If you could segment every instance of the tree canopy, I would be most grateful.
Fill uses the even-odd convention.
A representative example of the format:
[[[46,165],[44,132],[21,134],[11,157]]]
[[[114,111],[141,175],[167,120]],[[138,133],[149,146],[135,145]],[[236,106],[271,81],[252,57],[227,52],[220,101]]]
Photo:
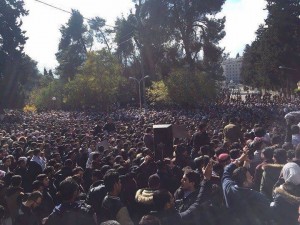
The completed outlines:
[[[256,32],[256,40],[245,48],[242,70],[242,77],[245,84],[268,89],[280,90],[281,89],[286,92],[290,92],[291,89],[296,87],[296,84],[299,79],[300,67],[299,61],[300,57],[300,4],[298,0],[267,0],[268,17],[265,21],[265,25],[261,25]]]
[[[60,29],[61,35],[62,35],[59,43],[58,52],[56,53],[56,57],[59,65],[56,69],[57,73],[61,79],[65,81],[72,80],[78,72],[79,68],[84,62],[86,60],[87,48],[86,49],[88,39],[87,36],[87,28],[84,22],[83,17],[78,10],[73,10],[70,18],[66,25],[62,25]]]
[[[0,2],[0,91],[0,107],[7,107],[12,108],[17,107],[21,107],[24,103],[25,98],[36,83],[36,80],[39,73],[36,67],[37,63],[28,56],[24,54],[23,50],[27,39],[25,32],[21,29],[22,23],[22,17],[27,15],[29,13],[24,8],[24,0],[4,0]]]

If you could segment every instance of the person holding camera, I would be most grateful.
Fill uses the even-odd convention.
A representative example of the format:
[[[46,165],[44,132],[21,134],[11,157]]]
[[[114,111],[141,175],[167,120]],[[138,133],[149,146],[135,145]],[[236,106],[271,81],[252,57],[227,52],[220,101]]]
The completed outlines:
[[[250,173],[246,165],[249,165],[248,151],[247,147],[243,149],[246,150],[240,157],[225,167],[224,173],[222,179],[222,186],[226,205],[229,210],[233,220],[234,220],[233,224],[253,225],[268,224],[273,220],[270,207],[270,201],[266,196],[259,192],[252,189],[253,183],[253,178]],[[245,166],[239,167],[243,162]]]

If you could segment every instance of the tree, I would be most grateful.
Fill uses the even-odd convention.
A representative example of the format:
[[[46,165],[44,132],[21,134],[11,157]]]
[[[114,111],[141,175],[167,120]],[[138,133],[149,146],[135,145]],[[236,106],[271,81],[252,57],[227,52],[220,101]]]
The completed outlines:
[[[182,56],[185,62],[193,72],[196,67],[196,63],[200,61],[202,51],[204,58],[204,63],[207,70],[213,69],[214,65],[209,64],[216,59],[220,63],[219,55],[221,55],[223,50],[217,47],[218,43],[225,35],[224,29],[225,19],[226,18],[216,19],[215,16],[220,10],[225,1],[223,0],[209,0],[201,1],[193,0],[187,1],[175,0],[165,0],[168,7],[169,26],[172,28],[172,39],[180,44],[176,44],[178,51],[182,52]],[[221,71],[213,71],[217,73]]]
[[[110,29],[104,29],[103,31],[103,26],[104,28],[106,21],[102,18],[98,17],[92,18],[94,19],[89,20],[90,32],[92,36],[96,37],[97,41],[102,44],[105,44],[107,48],[108,51],[111,52],[111,45],[109,42],[108,36],[114,31]]]
[[[268,17],[265,21],[266,25],[260,25],[256,33],[257,35],[256,40],[249,46],[245,50],[242,69],[242,77],[245,83],[255,85],[255,87],[259,87],[269,89],[283,90],[288,94],[293,87],[294,89],[299,78],[300,66],[299,67],[300,54],[300,5],[298,0],[267,0]],[[295,70],[279,70],[280,65],[283,68],[292,68]]]
[[[44,76],[48,76],[48,72],[45,67],[44,70],[43,74]]]
[[[24,1],[20,0],[11,0],[9,1],[5,0],[0,2],[0,91],[0,107],[15,107],[25,100],[18,95],[22,95],[20,80],[22,75],[19,70],[20,66],[22,62],[22,56],[24,59],[23,51],[24,45],[26,42],[25,32],[21,30],[22,22],[21,17],[27,15],[28,13],[24,8]]]
[[[208,74],[198,72],[193,75],[195,76],[189,76],[186,74],[190,72],[189,68],[184,69],[179,69],[173,70],[171,76],[170,76],[164,80],[153,82],[151,86],[147,91],[148,99],[155,105],[179,105],[187,107],[196,107],[202,104],[207,101],[213,100],[216,96],[215,89],[215,85],[213,80],[209,78]]]
[[[65,85],[66,92],[65,97],[65,102],[68,107],[74,107],[78,108],[94,106],[103,110],[107,109],[112,105],[117,102],[117,97],[119,93],[119,88],[122,83],[126,83],[124,79],[121,76],[121,66],[113,55],[106,50],[102,49],[101,51],[93,52],[88,52],[87,59],[82,68],[79,74],[71,81]]]
[[[145,70],[144,74],[149,74],[154,79],[159,79],[157,73],[166,76],[171,72],[171,68],[184,65],[188,65],[191,71],[199,70],[205,71],[216,79],[220,79],[222,74],[221,64],[223,56],[223,49],[218,47],[219,42],[225,35],[224,28],[225,18],[218,19],[214,16],[221,10],[224,0],[212,0],[199,1],[193,0],[189,1],[175,0],[136,0],[136,10],[125,19],[123,18],[118,21],[117,32],[117,36],[118,52],[126,53],[128,57],[130,51],[137,51],[135,55],[140,59],[141,69]],[[132,49],[132,45],[137,46]]]
[[[150,102],[154,105],[166,105],[171,104],[171,100],[168,91],[168,89],[164,81],[163,80],[159,80],[161,81],[153,82],[151,86],[147,91],[147,96]]]
[[[54,79],[54,76],[52,70],[50,68],[49,73],[50,74],[48,74],[50,78]]]
[[[64,83],[60,80],[57,79],[52,81],[45,86],[39,87],[35,89],[30,93],[29,102],[29,103],[33,105],[37,108],[41,110],[43,109],[47,109],[62,108],[63,104],[65,90],[64,85]],[[55,101],[54,99],[53,97],[55,97]]]
[[[59,66],[56,69],[57,73],[63,81],[72,80],[78,72],[80,66],[82,65],[86,58],[87,50],[86,45],[88,41],[87,34],[87,29],[82,16],[78,10],[72,10],[71,16],[67,24],[62,26],[60,29],[62,36],[59,45],[59,49],[56,55],[57,61],[59,62]]]

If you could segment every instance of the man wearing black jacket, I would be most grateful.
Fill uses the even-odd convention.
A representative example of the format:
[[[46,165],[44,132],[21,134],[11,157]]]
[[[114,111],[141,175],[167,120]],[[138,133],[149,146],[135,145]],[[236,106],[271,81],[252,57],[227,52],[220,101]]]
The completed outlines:
[[[209,145],[210,141],[210,139],[206,131],[206,124],[204,123],[200,123],[198,127],[198,131],[197,132],[193,134],[192,138],[191,143],[196,152],[198,152],[199,151],[201,146],[208,145]]]
[[[176,191],[174,195],[175,199],[175,206],[179,212],[182,212],[188,209],[196,200],[197,194],[198,196],[200,181],[200,174],[194,171],[190,170],[186,171],[181,180],[181,187]]]
[[[207,219],[202,212],[206,212],[207,207],[205,206],[209,204],[211,195],[212,187],[210,180],[212,172],[212,163],[210,162],[207,166],[204,173],[204,180],[201,182],[198,194],[196,197],[195,202],[188,207],[185,211],[178,212],[174,206],[174,199],[172,195],[166,190],[158,190],[154,192],[153,199],[154,204],[157,210],[150,213],[159,218],[162,225],[168,225],[170,224],[175,225],[198,224],[207,224]]]
[[[59,191],[62,199],[62,203],[54,208],[53,212],[49,216],[45,224],[48,225],[85,225],[87,224],[92,225],[96,224],[93,218],[93,215],[90,206],[80,202],[76,202],[79,192],[79,186],[73,178],[69,177],[62,181],[59,188]]]

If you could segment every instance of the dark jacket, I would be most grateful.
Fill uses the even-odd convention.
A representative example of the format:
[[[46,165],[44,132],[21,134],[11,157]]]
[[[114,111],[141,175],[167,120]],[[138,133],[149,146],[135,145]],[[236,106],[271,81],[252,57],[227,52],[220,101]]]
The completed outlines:
[[[54,202],[48,190],[48,188],[44,187],[43,195],[43,199],[41,203],[35,210],[37,212],[38,216],[41,220],[46,217],[50,215],[55,207]]]
[[[185,197],[184,196],[184,190],[183,192],[182,188],[178,188],[174,195],[175,201],[175,205],[176,209],[180,212],[186,211],[196,200],[197,196],[199,192],[199,190],[197,189],[193,192],[192,192]]]
[[[25,206],[21,203],[16,216],[15,220],[14,225],[39,225],[41,224],[38,218],[34,212],[29,208]]]
[[[28,164],[28,173],[30,184],[32,184],[34,180],[35,181],[37,176],[43,172],[42,166],[37,163],[38,162],[33,161],[29,161]]]
[[[255,170],[254,179],[254,185],[253,189],[257,191],[260,191],[260,186],[263,172],[264,172],[262,168],[264,165],[274,162],[271,160],[266,160],[264,161],[260,164],[256,166]]]
[[[23,187],[25,192],[29,192],[33,191],[31,189],[30,177],[29,179],[28,169],[27,168],[23,168],[17,167],[14,172],[15,175],[20,175],[22,178],[22,187]]]
[[[103,184],[99,184],[98,186],[91,188],[88,194],[87,193],[86,203],[91,206],[93,210],[96,214],[99,221],[100,217],[102,204],[102,202],[107,193],[107,190]]]
[[[155,216],[160,219],[161,225],[183,225],[182,219],[180,215],[176,210],[175,208],[171,208],[173,209],[164,210],[159,212],[157,211],[153,211],[149,214]]]
[[[152,134],[145,133],[143,139],[144,142],[146,147],[150,149],[151,150],[155,149],[154,148],[154,139]]]
[[[7,188],[5,197],[6,201],[6,205],[9,213],[12,218],[13,219],[14,219],[18,212],[18,209],[20,205],[22,199],[23,193],[24,192],[22,188],[18,187],[11,187],[11,186]]]
[[[298,208],[300,205],[300,185],[297,186],[295,185],[284,183],[284,184],[278,187],[274,190],[274,199],[271,205],[272,208],[276,217],[276,221],[278,222],[278,225],[296,225],[298,224],[297,220],[298,216]]]
[[[210,139],[207,133],[205,132],[207,131],[202,131],[204,132],[195,132],[197,133],[193,134],[192,139],[192,145],[195,150],[196,148],[196,151],[199,151],[201,146],[208,145],[210,143]]]
[[[182,219],[182,224],[186,225],[201,224],[213,224],[210,219],[215,217],[216,216],[211,214],[211,207],[210,209],[211,203],[212,183],[211,181],[203,180],[200,185],[200,187],[195,198],[196,198],[194,202],[184,211],[181,211],[179,214]]]
[[[224,173],[222,179],[222,186],[225,199],[226,205],[230,210],[230,215],[236,218],[237,223],[245,225],[258,225],[267,223],[272,220],[272,216],[270,206],[270,201],[261,193],[251,189],[247,188],[239,187],[236,182],[232,180],[233,171],[238,167],[232,163],[225,167]]]
[[[272,194],[273,188],[277,181],[280,175],[280,173],[284,165],[278,164],[268,164],[264,166],[263,165],[263,170],[264,170],[262,175],[260,187],[260,192],[264,194],[271,200],[272,200]]]
[[[162,225],[181,225],[204,224],[208,224],[207,219],[205,215],[207,212],[208,207],[206,206],[210,205],[210,201],[212,186],[210,181],[205,181],[205,180],[201,182],[201,183],[199,191],[194,203],[190,205],[188,209],[179,213],[175,208],[170,209],[161,211],[159,212],[156,211],[149,213],[159,218],[161,222]]]
[[[55,207],[53,211],[48,218],[48,219],[45,224],[48,225],[94,225],[96,224],[93,218],[92,213],[90,206],[87,205],[82,203],[76,202],[72,203],[63,203]]]
[[[100,221],[101,222],[109,220],[115,220],[119,222],[120,224],[125,225],[133,225],[133,223],[130,217],[127,209],[125,205],[121,202],[120,198],[114,196],[106,195],[102,203],[102,210],[101,208],[102,213],[102,217]]]

